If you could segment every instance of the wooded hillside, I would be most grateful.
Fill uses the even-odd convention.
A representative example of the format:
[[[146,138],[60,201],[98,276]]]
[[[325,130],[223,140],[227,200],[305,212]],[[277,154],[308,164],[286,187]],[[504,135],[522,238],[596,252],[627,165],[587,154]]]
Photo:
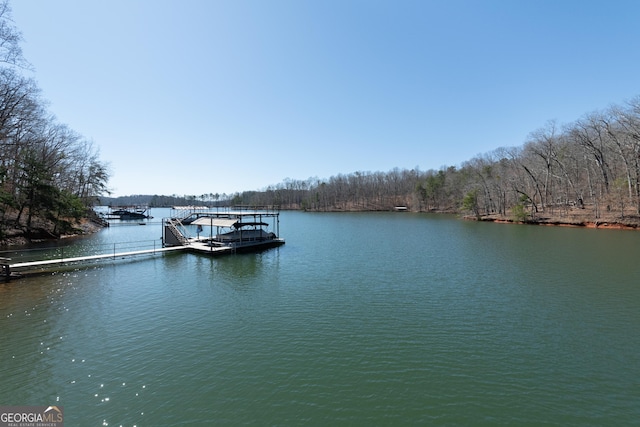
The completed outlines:
[[[50,237],[66,233],[75,226],[75,222],[87,214],[87,209],[99,195],[105,192],[108,175],[107,166],[100,161],[97,150],[92,143],[65,125],[57,122],[56,118],[48,110],[35,81],[29,76],[32,72],[28,63],[23,57],[20,46],[21,34],[12,24],[8,0],[0,1],[0,242],[8,235],[20,234],[29,237],[44,235]]]
[[[360,172],[323,179],[311,178],[305,181],[289,180],[260,192],[246,192],[234,196],[235,202],[251,205],[279,204],[286,208],[328,211],[361,210],[390,210],[397,206],[406,206],[415,211],[458,212],[499,219],[569,223],[594,222],[605,220],[637,226],[640,213],[640,97],[635,97],[626,103],[588,114],[574,122],[562,126],[553,121],[532,132],[523,146],[499,149],[466,161],[460,165],[427,171],[395,169],[389,172]]]
[[[250,206],[278,205],[285,209],[297,209],[313,211],[389,211],[401,206],[416,211],[460,213],[482,219],[583,225],[606,222],[635,227],[640,226],[640,95],[625,103],[587,114],[574,122],[562,125],[552,121],[531,133],[522,146],[497,149],[464,162],[458,166],[446,166],[438,170],[396,169],[386,172],[357,172],[337,175],[327,179],[311,178],[304,180],[289,179],[260,191],[248,191],[232,194],[181,195],[181,203],[215,206],[243,205]],[[164,202],[180,200],[177,195],[171,196],[145,196],[150,204],[160,205]]]

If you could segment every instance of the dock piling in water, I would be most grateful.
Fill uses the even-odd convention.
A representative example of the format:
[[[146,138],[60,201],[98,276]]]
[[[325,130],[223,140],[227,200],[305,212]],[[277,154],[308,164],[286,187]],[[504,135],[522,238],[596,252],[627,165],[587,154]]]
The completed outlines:
[[[0,257],[0,263],[2,274],[0,274],[8,280],[11,276],[11,270],[9,262],[12,260],[9,258],[4,258]]]

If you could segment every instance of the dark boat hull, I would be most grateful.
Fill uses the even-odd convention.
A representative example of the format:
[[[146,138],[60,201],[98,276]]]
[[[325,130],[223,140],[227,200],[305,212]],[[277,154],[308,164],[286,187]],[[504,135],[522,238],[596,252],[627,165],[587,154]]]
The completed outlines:
[[[240,244],[235,246],[235,253],[241,253],[258,252],[272,248],[277,247],[284,245],[285,241],[282,239],[274,239],[274,240],[258,242],[251,242],[247,244]]]

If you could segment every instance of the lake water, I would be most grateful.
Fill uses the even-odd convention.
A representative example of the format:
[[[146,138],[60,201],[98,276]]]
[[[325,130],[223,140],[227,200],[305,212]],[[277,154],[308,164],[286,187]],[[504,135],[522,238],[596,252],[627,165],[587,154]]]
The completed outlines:
[[[615,425],[638,425],[640,414],[640,232],[577,229],[466,222],[453,217],[405,213],[318,213],[282,212],[279,230],[287,245],[260,253],[211,258],[198,254],[178,253],[107,261],[85,268],[0,283],[0,405],[62,405],[68,426],[281,425]],[[160,238],[160,209],[147,226],[115,226],[73,243],[76,248]]]

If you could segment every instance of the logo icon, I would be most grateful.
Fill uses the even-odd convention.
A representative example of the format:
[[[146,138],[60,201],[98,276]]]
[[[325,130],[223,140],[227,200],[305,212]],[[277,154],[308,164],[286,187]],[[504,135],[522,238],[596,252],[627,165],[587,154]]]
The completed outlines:
[[[63,407],[59,406],[0,406],[0,427],[16,427],[20,426],[41,427],[64,427],[64,422]]]

